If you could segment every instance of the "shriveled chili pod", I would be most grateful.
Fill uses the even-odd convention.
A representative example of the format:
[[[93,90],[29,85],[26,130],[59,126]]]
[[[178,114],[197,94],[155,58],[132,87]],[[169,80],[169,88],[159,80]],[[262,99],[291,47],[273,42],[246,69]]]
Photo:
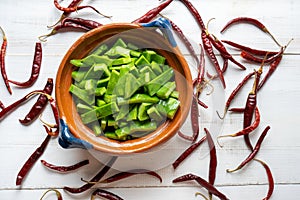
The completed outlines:
[[[28,113],[25,117],[24,119],[19,119],[20,123],[24,125],[28,125],[34,121],[42,112],[46,106],[48,102],[48,100],[46,96],[41,94],[38,98],[36,102]],[[48,78],[47,82],[43,90],[44,93],[51,95],[51,94],[53,90],[53,80],[52,78]]]
[[[225,135],[218,136],[218,140],[220,138],[230,137],[234,137],[243,136],[249,134],[257,128],[260,122],[260,115],[259,110],[256,106],[255,111],[255,121],[249,126],[233,134]]]
[[[72,7],[69,5],[68,7],[64,7],[59,4],[58,0],[54,0],[54,4],[57,9],[63,11],[67,13],[71,13],[82,9],[89,8],[93,10],[97,13],[105,17],[109,18],[112,16],[109,16],[105,15],[98,11],[95,7],[88,5],[83,6],[79,6],[77,5],[78,3]]]
[[[99,188],[95,190],[91,195],[91,200],[95,200],[96,197],[102,197],[109,200],[122,200],[124,199],[119,196],[113,193],[106,190],[100,189]]]
[[[181,154],[172,164],[173,168],[175,169],[190,155],[206,140],[206,136],[203,136],[199,141],[195,143],[190,146],[182,153]]]
[[[35,90],[31,92],[26,95],[20,99],[16,101],[8,106],[4,107],[0,112],[0,121],[6,117],[8,115],[19,107],[32,97],[38,94],[38,93],[42,93],[44,91],[42,90]]]
[[[270,126],[267,126],[262,133],[259,138],[256,144],[254,149],[253,150],[246,159],[242,162],[241,163],[239,166],[234,169],[230,170],[230,169],[225,170],[230,173],[233,172],[237,171],[241,169],[252,160],[253,160],[259,151],[262,143],[270,128]]]
[[[30,77],[27,81],[23,82],[13,81],[14,80],[9,80],[9,82],[20,87],[22,87],[24,88],[32,86],[36,81],[39,75],[42,62],[42,46],[40,42],[36,42],[35,47],[35,51],[34,56],[31,73]]]
[[[165,2],[154,8],[153,8],[146,13],[142,16],[138,18],[131,22],[134,23],[145,23],[149,22],[154,19],[157,15],[169,5],[173,0],[166,0]]]
[[[113,165],[117,158],[116,156],[113,156],[107,164],[89,181],[90,182],[78,188],[73,188],[65,186],[62,188],[66,191],[67,191],[71,193],[80,193],[84,192],[89,189],[98,182],[99,182],[102,177],[110,170],[112,165]]]
[[[78,18],[74,18],[68,17],[64,19],[63,19],[61,23],[63,25],[68,22],[69,22],[83,26],[89,29],[93,29],[103,25],[103,24],[100,23],[93,20],[86,19],[77,17]]]
[[[235,97],[242,88],[255,73],[256,72],[252,72],[250,73],[243,78],[243,79],[231,93],[227,100],[226,100],[223,116],[220,115],[218,111],[217,112],[217,113],[219,117],[219,118],[223,119],[225,116],[231,104],[231,103]]]
[[[41,157],[45,150],[48,145],[49,142],[51,138],[52,137],[48,134],[41,145],[34,151],[25,163],[19,172],[16,179],[16,185],[21,185],[23,180],[27,174],[28,174],[30,170],[39,158]]]
[[[216,176],[217,164],[217,157],[215,145],[211,135],[208,129],[204,128],[204,130],[206,134],[207,139],[210,151],[210,157],[209,170],[209,174],[208,179],[210,184],[214,185]],[[209,195],[210,199],[212,198],[212,194],[210,192]]]
[[[3,39],[2,40],[2,44],[0,54],[0,66],[1,72],[3,79],[4,82],[9,93],[12,94],[12,91],[10,86],[9,83],[7,76],[5,63],[5,58],[7,46],[7,38],[4,31],[0,25],[0,30],[2,34]]]
[[[172,180],[174,181],[171,182],[176,183],[188,181],[194,180],[195,181],[200,185],[206,189],[211,193],[217,197],[222,200],[229,200],[229,198],[228,198],[214,186],[208,182],[204,179],[196,175],[189,173],[190,174],[186,174]]]
[[[222,33],[226,30],[231,26],[235,24],[246,23],[251,24],[255,26],[270,36],[273,40],[278,46],[282,46],[279,43],[266,27],[264,24],[257,19],[249,17],[239,17],[232,19],[222,28],[221,33]]]
[[[82,167],[89,164],[89,160],[84,160],[69,166],[60,166],[52,164],[44,160],[41,160],[41,163],[46,167],[50,169],[55,171],[64,173],[67,172],[73,171]]]
[[[109,183],[117,181],[134,175],[143,174],[147,174],[154,177],[158,178],[160,182],[162,182],[162,178],[159,174],[154,171],[150,171],[145,169],[133,169],[128,171],[120,172],[105,179],[100,182],[103,183]]]
[[[263,198],[263,200],[269,200],[271,197],[273,193],[275,184],[274,181],[274,180],[271,169],[270,168],[264,161],[254,158],[254,160],[258,162],[263,165],[264,168],[266,172],[268,178],[269,186],[269,187],[266,197]]]
[[[60,31],[65,30],[71,29],[83,31],[87,31],[91,30],[90,28],[77,24],[70,22],[66,22],[63,24],[59,24],[54,27],[51,32],[45,35],[42,35],[38,37],[39,40],[43,42],[44,42],[48,41],[45,39],[51,36],[54,35]]]
[[[225,40],[221,40],[222,42],[227,44],[233,47],[237,48],[241,50],[249,53],[254,55],[261,56],[265,56],[268,52],[268,55],[272,56],[273,55],[279,53],[275,51],[270,51],[264,50],[254,49],[250,47],[245,46],[234,42],[232,41]]]

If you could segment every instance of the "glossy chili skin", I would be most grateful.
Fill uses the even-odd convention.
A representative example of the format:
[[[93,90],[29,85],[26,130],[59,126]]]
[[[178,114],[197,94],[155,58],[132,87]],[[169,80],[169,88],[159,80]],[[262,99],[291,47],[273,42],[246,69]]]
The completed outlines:
[[[100,23],[93,20],[83,19],[85,18],[78,18],[80,17],[75,18],[67,17],[68,18],[63,19],[61,23],[63,25],[68,22],[69,22],[79,25],[86,27],[86,28],[91,30],[92,29],[96,28],[103,25],[103,24]]]
[[[57,106],[56,104],[56,100],[51,96],[44,93],[41,94],[47,95],[46,96],[48,99],[48,101],[50,104],[55,121],[54,127],[50,127],[46,124],[43,125],[45,129],[48,134],[55,137],[58,136],[59,132],[59,126],[60,122],[59,121],[60,119]],[[54,130],[53,132],[52,128],[56,128],[55,132]]]
[[[68,172],[73,171],[82,167],[89,164],[89,160],[84,160],[74,164],[75,165],[65,166],[58,166],[50,163],[44,160],[41,160],[41,163],[46,167],[52,170],[60,172]]]
[[[102,197],[109,200],[122,200],[124,199],[119,196],[113,193],[106,190],[104,190],[99,188],[97,189],[93,192],[91,196],[91,200],[93,200],[97,197]]]
[[[203,21],[201,16],[200,15],[198,11],[192,3],[188,0],[180,0],[188,9],[195,19],[198,24],[199,28],[202,30],[206,30],[206,28]]]
[[[255,73],[256,72],[252,72],[250,73],[243,78],[243,79],[231,93],[227,100],[226,101],[224,111],[223,117],[220,116],[218,112],[217,112],[220,118],[224,118],[224,117],[226,114],[230,106],[232,101],[233,101],[235,97],[238,93],[248,81]],[[243,110],[244,112],[244,109]]]
[[[258,57],[245,51],[242,51],[240,55],[241,55],[241,57],[249,61],[257,63],[268,63],[272,62],[278,57],[282,55],[284,50],[284,47],[283,47],[276,53],[278,54],[275,54],[265,59],[265,58]]]
[[[103,15],[97,10],[97,9],[92,6],[87,5],[85,6],[76,6],[78,5],[79,1],[77,4],[77,1],[76,0],[74,4],[75,4],[72,8],[70,4],[68,7],[63,7],[59,4],[58,0],[54,0],[54,4],[57,9],[63,11],[67,13],[71,13],[85,8],[90,8],[99,14]]]
[[[39,75],[42,62],[42,46],[40,42],[36,42],[35,46],[35,50],[33,62],[32,66],[31,75],[29,79],[27,81],[23,82],[13,81],[14,80],[9,80],[9,82],[14,84],[20,87],[29,87],[33,85],[36,81]]]
[[[233,56],[228,52],[226,48],[220,40],[216,39],[217,38],[211,35],[212,34],[207,33],[207,36],[209,40],[210,40],[212,44],[220,53],[223,58],[224,56],[224,59],[228,59],[239,67],[243,70],[244,70],[247,68],[233,58]]]
[[[28,159],[23,166],[19,172],[17,176],[16,183],[16,185],[21,185],[23,180],[33,166],[40,157],[41,157],[45,150],[48,145],[49,141],[50,141],[51,137],[50,135],[47,135],[43,142],[33,153]]]
[[[260,122],[260,115],[259,110],[256,106],[255,111],[255,121],[249,126],[236,133],[232,134],[219,136],[218,138],[229,137],[234,137],[243,136],[249,134],[257,128]]]
[[[160,182],[162,182],[162,178],[159,174],[154,171],[150,171],[145,169],[134,169],[132,170],[120,172],[109,177],[102,181],[100,182],[103,183],[109,183],[121,180],[128,177],[140,174],[147,174],[152,176],[158,178]]]
[[[45,35],[39,36],[39,40],[43,42],[44,42],[48,41],[45,39],[50,36],[54,35],[60,31],[71,29],[83,31],[87,31],[91,30],[91,29],[85,26],[68,21],[64,22],[64,24],[59,24],[53,27],[52,31],[49,33]]]
[[[214,185],[216,176],[217,164],[217,155],[215,145],[211,135],[208,129],[204,128],[204,130],[206,134],[207,139],[210,151],[210,155],[209,172],[209,183],[213,185]],[[211,197],[211,194],[210,195]]]
[[[252,89],[249,93],[247,99],[246,104],[244,110],[243,127],[244,129],[250,126],[252,121],[253,116],[257,105],[257,97],[258,85],[260,81],[260,76],[261,78],[263,64],[262,64],[259,70],[255,72],[255,78]],[[244,140],[248,148],[252,151],[253,151],[253,147],[252,145],[248,134],[247,134],[245,135],[244,136]]]
[[[0,66],[1,72],[3,79],[4,82],[9,93],[12,94],[12,91],[10,86],[9,83],[6,71],[5,61],[5,57],[7,48],[8,41],[7,43],[7,38],[4,31],[0,25],[0,32],[1,32],[3,36],[2,35],[3,39],[0,53]]]
[[[165,2],[154,8],[153,8],[146,13],[142,16],[138,18],[131,22],[134,23],[145,23],[149,22],[154,19],[157,15],[169,5],[173,0],[166,0]]]
[[[261,56],[265,56],[268,52],[268,56],[269,55],[271,56],[276,54],[279,52],[270,51],[255,49],[239,44],[231,41],[226,40],[222,40],[222,42],[239,49],[243,51],[247,52],[254,55]]]
[[[215,54],[213,51],[213,48],[211,43],[206,33],[206,31],[202,31],[201,36],[203,44],[203,47],[207,54],[209,58],[213,64],[218,75],[220,79],[224,89],[226,88],[225,80],[221,69]]]
[[[172,163],[173,168],[175,169],[190,155],[206,140],[206,136],[204,136],[197,142],[196,142],[190,146]]]
[[[36,102],[28,113],[25,117],[26,118],[22,119],[19,120],[21,124],[26,125],[28,125],[34,121],[42,112],[46,106],[48,102],[48,100],[46,96],[41,94],[38,98]],[[53,80],[52,78],[48,78],[47,82],[43,90],[44,93],[51,95],[53,90]]]
[[[89,181],[91,183],[88,183],[78,188],[74,188],[68,187],[67,186],[63,187],[63,189],[71,193],[80,193],[84,192],[92,187],[95,183],[100,181],[100,180],[109,170],[115,161],[116,161],[117,157],[115,156],[113,157],[112,157],[110,161]]]
[[[265,74],[263,79],[261,81],[258,86],[258,90],[260,90],[266,82],[277,68],[281,61],[283,56],[281,54],[280,56],[276,58],[273,62],[271,62],[269,69],[266,74]]]
[[[269,186],[268,192],[266,196],[266,197],[263,198],[263,200],[268,200],[270,199],[272,195],[274,190],[275,184],[271,169],[270,168],[266,163],[258,159],[254,158],[254,160],[262,164],[266,172],[268,178]]]
[[[216,189],[217,188],[202,178],[196,175],[189,173],[190,174],[186,174],[174,179],[173,182],[173,183],[177,183],[187,181],[194,180],[200,185],[205,188],[212,194],[218,197],[219,199],[224,200],[228,200],[230,199],[226,197],[225,194],[221,193],[220,191]]]
[[[226,171],[229,172],[234,172],[241,169],[247,164],[253,160],[259,151],[262,143],[270,128],[270,126],[267,126],[262,133],[259,138],[253,150],[245,160],[241,162],[241,164],[236,168],[232,170],[227,169]]]
[[[175,33],[179,36],[180,40],[184,43],[187,49],[191,54],[198,64],[199,60],[192,45],[186,37],[183,32],[173,21],[169,19],[169,23],[170,22],[173,29],[174,31],[175,29]]]
[[[0,121],[5,118],[5,117],[16,109],[23,104],[28,100],[35,95],[40,92],[44,92],[41,90],[35,90],[31,92],[26,95],[20,99],[16,101],[8,106],[4,107],[0,112]]]
[[[0,109],[4,109],[5,107],[5,106],[2,102],[1,100],[0,103]]]
[[[227,23],[222,29],[220,32],[223,33],[225,31],[231,26],[235,24],[243,23],[247,23],[251,24],[255,26],[264,32],[268,32],[268,31],[265,25],[260,22],[259,20],[249,17],[238,17],[233,19],[232,19],[228,22]]]

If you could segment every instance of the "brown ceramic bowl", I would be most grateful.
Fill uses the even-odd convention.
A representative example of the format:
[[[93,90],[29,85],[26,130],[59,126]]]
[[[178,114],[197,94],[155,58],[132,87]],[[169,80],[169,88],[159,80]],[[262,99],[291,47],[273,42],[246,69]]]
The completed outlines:
[[[180,52],[177,47],[173,48],[168,41],[159,33],[153,29],[149,28],[144,28],[137,24],[125,23],[112,23],[92,30],[86,33],[75,42],[67,52],[60,64],[57,74],[56,81],[56,88],[55,88],[57,104],[59,111],[60,117],[64,118],[72,134],[76,137],[89,143],[97,150],[114,155],[127,155],[132,153],[145,152],[164,143],[173,137],[177,132],[186,119],[188,115],[191,103],[192,95],[192,79],[188,64]],[[167,62],[175,71],[175,80],[179,93],[180,107],[172,121],[168,120],[159,126],[157,130],[141,138],[121,142],[100,136],[96,137],[91,129],[84,125],[81,120],[79,115],[76,110],[76,106],[69,91],[69,88],[72,82],[71,73],[75,68],[70,64],[70,59],[78,59],[86,56],[103,41],[112,38],[118,34],[122,34],[122,38],[126,38],[127,42],[130,42],[139,46],[148,47],[152,48],[158,53],[166,58]]]

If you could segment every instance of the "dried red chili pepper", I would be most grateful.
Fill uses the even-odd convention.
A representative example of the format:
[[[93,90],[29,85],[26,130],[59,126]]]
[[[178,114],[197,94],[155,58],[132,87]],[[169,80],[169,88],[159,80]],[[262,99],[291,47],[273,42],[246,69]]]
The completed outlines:
[[[288,45],[294,40],[292,38],[285,46],[280,49],[282,49],[282,53],[281,54],[277,54],[279,55],[274,59],[273,60],[270,65],[269,69],[265,75],[263,79],[258,86],[258,90],[262,89],[261,88],[274,72],[277,68],[281,61],[283,56],[283,54]]]
[[[263,58],[257,57],[245,51],[242,51],[240,55],[241,55],[241,57],[249,61],[257,63],[263,63],[261,62],[268,63],[269,63],[273,61],[278,57],[282,55],[284,51],[284,47],[283,47],[276,53],[278,54],[275,54],[265,59]]]
[[[51,138],[51,136],[49,135],[47,135],[43,142],[33,153],[28,159],[23,166],[19,172],[17,176],[16,183],[16,185],[21,185],[23,180],[27,174],[28,174],[30,170],[39,158],[41,157],[45,150]]]
[[[214,185],[215,180],[216,176],[217,164],[217,157],[215,145],[211,136],[210,132],[205,128],[204,129],[204,130],[206,134],[207,139],[210,151],[210,155],[209,172],[209,183],[212,185]],[[209,195],[210,199],[212,198],[212,194],[210,192]]]
[[[280,63],[282,59],[283,56],[281,55],[275,59],[270,65],[269,69],[262,80],[259,84],[258,86],[258,90],[260,90],[265,83],[273,73],[276,69]]]
[[[90,20],[82,18],[74,18],[68,17],[64,19],[63,19],[61,23],[63,25],[68,22],[69,22],[79,25],[83,26],[89,29],[93,29],[103,25],[103,24],[100,23],[93,20]]]
[[[180,2],[182,2],[188,9],[192,14],[201,30],[206,30],[206,28],[201,16],[200,15],[198,11],[194,6],[189,0],[180,0]]]
[[[199,113],[197,97],[194,95],[193,95],[191,108],[190,113],[192,128],[192,136],[188,136],[184,134],[180,131],[178,133],[179,136],[183,138],[191,141],[194,142],[197,140],[199,133]]]
[[[177,183],[187,181],[194,180],[200,185],[208,190],[208,191],[222,200],[228,200],[230,199],[226,197],[225,194],[221,193],[217,188],[202,178],[196,175],[189,173],[190,174],[183,175],[179,177],[174,179],[173,182],[173,183]]]
[[[106,190],[100,189],[99,188],[97,189],[93,192],[91,196],[91,200],[94,200],[98,195],[98,197],[102,197],[109,200],[122,200],[124,199],[119,196],[113,193]]]
[[[113,156],[110,160],[88,183],[78,188],[71,188],[66,186],[62,188],[71,193],[81,193],[91,188],[95,183],[99,182],[102,177],[107,173],[115,161],[116,161],[117,157],[115,156]]]
[[[55,26],[50,33],[38,37],[40,41],[44,42],[48,41],[45,39],[50,36],[54,35],[60,31],[61,30],[65,30],[69,29],[80,30],[87,31],[91,30],[91,29],[82,25],[77,24],[70,22],[65,22],[64,24],[60,24]]]
[[[40,93],[44,91],[40,90],[34,90],[15,102],[8,106],[3,108],[0,112],[0,121],[9,114],[20,106],[28,100],[35,95],[40,92]]]
[[[178,35],[180,39],[185,45],[187,49],[195,60],[196,60],[197,64],[199,62],[198,58],[193,47],[189,41],[186,37],[183,32],[174,22],[169,19],[168,19],[171,24],[172,28],[174,29],[176,34]]]
[[[26,118],[22,119],[19,120],[21,124],[26,125],[27,125],[34,121],[42,112],[46,106],[48,101],[47,97],[41,94],[38,98],[36,102],[28,113],[25,117]],[[50,96],[53,90],[53,80],[52,78],[48,78],[47,82],[43,90],[43,92],[49,94]]]
[[[50,104],[53,114],[55,120],[55,124],[54,125],[50,125],[46,123],[44,123],[44,127],[47,133],[52,136],[58,136],[59,132],[59,123],[60,125],[59,120],[60,119],[59,116],[58,110],[57,108],[55,99],[50,95],[47,94],[43,92],[44,93],[39,93],[45,95],[47,97],[48,101]],[[55,132],[54,130],[53,132],[52,128],[56,128]]]
[[[77,0],[76,3],[72,8],[70,5],[67,7],[63,7],[59,4],[58,0],[54,0],[54,4],[57,9],[63,11],[67,13],[71,13],[85,8],[90,8],[96,12],[97,13],[105,17],[109,18],[112,16],[109,16],[105,15],[100,12],[94,7],[89,5],[81,6],[77,6],[79,2],[77,4]]]
[[[138,18],[131,22],[134,23],[145,23],[149,22],[153,19],[163,10],[174,0],[168,0],[158,6],[154,8],[153,8],[146,13],[142,16]]]
[[[224,89],[226,88],[226,86],[222,70],[221,71],[220,66],[216,57],[215,53],[214,53],[212,45],[207,35],[205,29],[203,32],[202,30],[201,36],[203,44],[203,46],[209,58],[213,64],[216,71],[220,79]]]
[[[270,36],[278,46],[282,46],[279,43],[266,27],[265,25],[258,20],[250,17],[238,17],[231,20],[222,28],[221,33],[222,33],[226,30],[231,26],[238,23],[248,23],[253,25],[257,27],[264,32]]]
[[[273,193],[275,184],[274,185],[274,180],[271,170],[268,165],[264,162],[258,159],[254,158],[254,160],[262,164],[265,169],[268,179],[269,185],[269,187],[267,195],[263,200],[269,200],[271,197]]]
[[[255,78],[252,89],[249,93],[247,99],[246,104],[244,110],[243,128],[250,126],[252,121],[253,115],[257,105],[257,95],[258,85],[260,80],[260,76],[261,76],[264,63],[262,63],[259,69],[255,74]],[[247,134],[245,135],[244,136],[244,140],[248,148],[252,151],[253,151],[253,147],[252,145],[248,134]],[[267,55],[266,53],[266,55],[265,58]]]
[[[270,128],[270,126],[267,126],[262,133],[259,138],[256,144],[254,149],[253,150],[246,159],[242,162],[241,163],[237,168],[231,170],[229,169],[225,170],[229,173],[237,171],[241,169],[252,160],[253,160],[259,151],[262,143]]]
[[[222,119],[224,118],[231,104],[231,103],[235,97],[242,88],[247,82],[255,73],[256,72],[252,72],[250,73],[246,76],[243,79],[231,93],[227,100],[225,104],[224,112],[222,118],[220,115],[217,110],[217,112],[218,116]]]
[[[20,87],[29,87],[33,85],[36,81],[39,75],[42,62],[42,46],[40,42],[36,42],[35,47],[34,59],[33,60],[32,69],[30,78],[26,81],[25,82],[21,82],[10,80],[9,81],[9,82],[14,84]]]
[[[175,169],[190,155],[206,140],[206,136],[203,136],[199,141],[193,144],[186,149],[172,164],[173,168]]]
[[[3,105],[2,101],[0,101],[0,108],[3,109],[5,108],[4,103]]]
[[[157,178],[162,182],[162,180],[161,176],[157,173],[153,171],[151,171],[144,169],[135,169],[133,170],[132,170],[121,172],[109,177],[102,181],[100,182],[103,183],[109,183],[117,181],[134,175],[143,174],[147,174],[153,176]]]
[[[60,172],[68,172],[73,171],[88,164],[89,164],[89,160],[84,160],[69,166],[59,166],[51,164],[44,160],[41,160],[41,163],[46,167],[52,170]]]
[[[246,135],[250,133],[255,130],[258,126],[260,122],[260,115],[259,110],[256,106],[255,111],[255,120],[251,125],[236,133],[227,135],[218,136],[218,140],[219,138],[230,137],[234,137]]]
[[[278,53],[279,52],[270,51],[255,49],[239,44],[231,41],[225,40],[221,40],[222,42],[239,49],[252,54],[254,55],[261,56],[265,56],[268,52],[268,55],[272,56],[273,55]]]
[[[227,61],[227,59],[234,63],[235,64],[239,67],[244,70],[247,68],[233,58],[233,56],[228,52],[226,48],[220,40],[214,35],[209,33],[208,28],[208,24],[207,26],[206,33],[207,37],[210,41],[213,46],[217,49],[223,58],[224,59]],[[227,67],[225,64],[225,69],[223,68],[222,72],[224,73]],[[213,19],[215,18],[213,18],[209,20],[207,24]]]
[[[41,200],[45,197],[46,194],[52,191],[54,191],[57,197],[57,200],[63,200],[62,195],[58,190],[54,189],[50,189],[48,190],[44,193],[40,199]]]
[[[242,108],[232,108],[228,109],[228,111],[240,113],[244,113],[244,110],[246,109]]]
[[[2,40],[3,40],[0,53],[0,64],[1,72],[4,82],[9,93],[12,94],[12,91],[10,86],[9,83],[7,76],[6,70],[5,67],[5,58],[7,46],[7,38],[4,31],[0,25],[0,30],[2,34],[3,38]]]

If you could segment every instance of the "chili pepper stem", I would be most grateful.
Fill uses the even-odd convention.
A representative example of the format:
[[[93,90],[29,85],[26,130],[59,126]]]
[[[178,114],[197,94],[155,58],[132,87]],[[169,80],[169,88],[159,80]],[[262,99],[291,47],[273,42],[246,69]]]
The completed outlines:
[[[46,37],[47,38],[55,34],[56,34],[57,31],[54,29],[49,33],[44,35],[39,36],[38,39],[42,42],[46,42],[47,41]]]
[[[202,199],[209,200],[205,195],[200,192],[196,192],[195,195],[196,196],[200,196],[204,198]]]
[[[41,197],[40,200],[42,200],[45,196],[46,194],[52,191],[54,191],[55,192],[58,199],[58,200],[62,200],[62,196],[60,192],[56,189],[50,189],[45,192],[44,193]]]

